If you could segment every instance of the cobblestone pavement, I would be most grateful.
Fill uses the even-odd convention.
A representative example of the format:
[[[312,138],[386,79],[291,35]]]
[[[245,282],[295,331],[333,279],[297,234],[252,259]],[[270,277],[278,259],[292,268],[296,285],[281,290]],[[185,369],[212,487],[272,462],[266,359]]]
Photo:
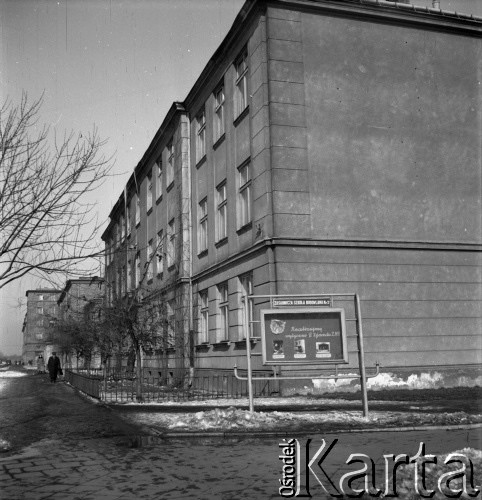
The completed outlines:
[[[281,468],[279,443],[282,439],[272,438],[268,439],[204,440],[183,439],[167,441],[144,437],[144,446],[130,447],[111,438],[82,440],[74,442],[43,440],[25,449],[22,454],[0,459],[0,496],[2,500],[46,499],[79,500],[148,499],[261,499],[280,498],[278,491]],[[326,471],[339,479],[342,473],[352,470],[345,463],[350,453],[364,453],[370,456],[380,468],[377,472],[377,480],[383,480],[383,453],[406,453],[412,456],[416,454],[422,441],[426,444],[426,453],[440,454],[468,447],[480,448],[480,428],[464,431],[437,430],[414,432],[393,432],[336,434],[311,436],[313,453],[318,448],[323,437],[328,443],[339,439],[326,462]],[[311,489],[314,498],[327,498],[316,483]]]
[[[143,430],[124,426],[113,411],[86,401],[65,385],[50,386],[32,376],[23,381],[12,381],[12,390],[2,389],[0,405],[0,422],[9,424],[0,428],[0,438],[13,440],[18,446],[7,454],[0,454],[0,500],[30,500],[53,499],[63,500],[166,499],[219,499],[223,500],[280,498],[278,490],[282,464],[279,458],[281,437],[261,438],[254,435],[244,438],[229,439],[213,438],[192,438],[163,440],[159,437],[146,435]],[[427,454],[441,454],[469,447],[481,449],[481,428],[463,430],[427,430],[415,432],[396,432],[312,434],[311,454],[315,453],[323,438],[329,443],[339,439],[324,463],[328,473],[338,478],[349,470],[346,461],[351,453],[365,453],[375,460],[378,479],[383,480],[383,453],[416,455],[421,442],[425,442]],[[328,498],[314,480],[311,491],[314,498]],[[305,437],[299,440],[303,444],[307,441]]]

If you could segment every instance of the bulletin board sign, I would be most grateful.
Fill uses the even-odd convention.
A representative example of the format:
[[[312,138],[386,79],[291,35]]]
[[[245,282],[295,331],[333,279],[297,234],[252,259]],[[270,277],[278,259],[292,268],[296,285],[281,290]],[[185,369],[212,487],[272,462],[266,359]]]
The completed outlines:
[[[284,309],[266,309],[260,311],[263,363],[265,365],[335,364],[348,363],[348,356],[346,342],[346,334],[344,309],[338,308],[319,308],[299,309],[288,308]]]

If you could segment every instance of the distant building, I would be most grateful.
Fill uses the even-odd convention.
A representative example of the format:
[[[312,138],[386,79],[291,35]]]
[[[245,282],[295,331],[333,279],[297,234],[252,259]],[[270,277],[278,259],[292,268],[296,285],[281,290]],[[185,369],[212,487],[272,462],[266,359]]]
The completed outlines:
[[[65,363],[69,365],[82,366],[100,365],[95,346],[92,341],[92,349],[81,349],[83,342],[77,343],[75,338],[71,338],[75,330],[72,326],[80,324],[84,326],[89,326],[91,319],[96,320],[100,320],[100,314],[99,301],[102,301],[104,296],[104,279],[97,276],[93,276],[67,280],[64,288],[61,292],[57,301],[59,313],[58,317],[60,329],[58,328],[56,334],[57,336],[56,341],[60,353],[64,355]],[[90,337],[85,330],[83,333],[86,338]],[[83,344],[90,347],[90,341]],[[75,359],[75,363],[72,362],[72,355]],[[97,313],[97,316],[93,317],[93,312]]]
[[[49,333],[58,316],[58,310],[57,301],[61,292],[60,290],[44,288],[46,289],[27,290],[26,294],[27,300],[27,310],[22,328],[23,338],[23,346],[22,357],[25,364],[31,362],[35,365],[37,358],[41,355],[45,357],[50,341]]]
[[[70,318],[77,320],[83,320],[86,306],[93,300],[104,296],[104,279],[97,276],[66,280],[65,286],[61,292],[57,302],[59,309],[59,319],[62,320]]]
[[[477,368],[482,360],[480,338],[482,329],[481,274],[482,237],[481,218],[482,137],[481,104],[482,19],[408,4],[374,0],[350,1],[248,0],[183,103],[174,104],[110,214],[110,223],[102,237],[106,244],[107,295],[121,297],[138,287],[144,272],[148,272],[146,300],[160,296],[176,326],[168,343],[158,350],[171,360],[169,367],[189,365],[199,371],[222,370],[230,373],[235,364],[244,368],[246,326],[241,305],[241,295],[356,293],[361,297],[367,366],[380,361],[384,369],[409,374],[430,370]],[[254,367],[261,370],[258,312],[268,301],[258,299],[249,313],[255,354]],[[349,371],[357,367],[354,323],[348,324]],[[353,314],[353,304],[345,303],[348,316]]]

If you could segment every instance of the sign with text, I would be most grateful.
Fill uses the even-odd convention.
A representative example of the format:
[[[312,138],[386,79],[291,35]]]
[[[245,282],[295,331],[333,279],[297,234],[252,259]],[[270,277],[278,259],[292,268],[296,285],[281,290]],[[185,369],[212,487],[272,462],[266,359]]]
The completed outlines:
[[[286,309],[266,309],[260,311],[263,359],[263,364],[268,365],[300,364],[348,363],[348,355],[346,345],[345,317],[343,309],[298,309],[288,308]]]
[[[332,307],[332,301],[331,297],[302,298],[292,297],[294,298],[272,298],[272,307]]]

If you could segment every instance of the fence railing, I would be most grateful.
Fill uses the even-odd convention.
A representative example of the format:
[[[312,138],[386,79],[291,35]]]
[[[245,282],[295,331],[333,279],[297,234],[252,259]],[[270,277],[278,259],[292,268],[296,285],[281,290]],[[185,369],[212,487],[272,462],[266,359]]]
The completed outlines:
[[[248,393],[247,381],[239,380],[231,373],[225,372],[221,373],[197,374],[193,376],[187,373],[164,380],[161,376],[143,375],[140,386],[142,402],[171,402],[200,401],[212,399],[237,399],[247,397]],[[105,374],[101,371],[84,371],[65,370],[65,378],[70,384],[89,395],[107,402],[124,403],[137,400],[137,380],[135,373],[127,371],[120,372],[114,371]],[[277,381],[268,374],[263,374],[263,380],[256,380],[253,384],[253,392],[255,396],[270,396],[278,391]]]
[[[84,373],[66,369],[64,372],[65,380],[73,386],[90,396],[95,398],[100,399],[101,395],[101,391],[102,375],[100,376],[93,373]]]

